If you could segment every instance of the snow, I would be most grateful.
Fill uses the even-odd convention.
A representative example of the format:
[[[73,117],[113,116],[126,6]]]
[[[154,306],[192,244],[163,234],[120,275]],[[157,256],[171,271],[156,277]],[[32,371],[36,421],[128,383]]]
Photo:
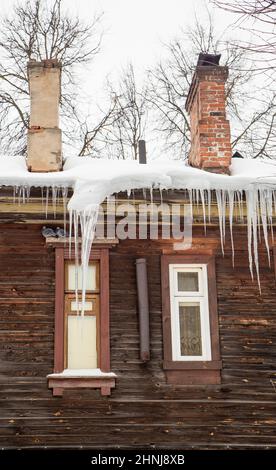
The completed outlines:
[[[215,190],[218,209],[222,251],[224,246],[226,218],[226,208],[229,207],[229,220],[232,248],[234,257],[234,244],[232,231],[234,206],[241,208],[242,195],[245,194],[247,210],[248,244],[249,263],[250,271],[253,278],[253,263],[259,282],[258,249],[259,227],[262,226],[263,234],[268,251],[268,232],[272,225],[272,216],[275,212],[276,190],[276,166],[269,160],[232,159],[231,175],[221,175],[207,172],[189,166],[182,161],[168,160],[158,160],[152,161],[145,165],[140,165],[137,161],[96,159],[89,157],[71,157],[66,160],[62,171],[54,173],[28,173],[26,162],[23,157],[0,156],[0,186],[13,186],[19,198],[24,199],[28,195],[30,187],[40,187],[45,189],[46,211],[50,193],[54,204],[60,190],[64,201],[66,201],[68,187],[73,188],[73,195],[68,204],[70,219],[70,233],[72,233],[72,226],[77,227],[80,223],[82,236],[81,260],[83,271],[83,281],[85,285],[85,275],[96,226],[99,206],[108,196],[123,191],[130,192],[135,189],[149,189],[152,195],[152,189],[159,189],[161,193],[165,189],[188,189],[191,205],[201,203],[206,220],[206,205],[210,214],[210,191]],[[82,297],[84,301],[85,292],[83,288]]]
[[[78,211],[89,209],[90,205],[101,203],[107,196],[122,191],[130,191],[134,189],[154,188],[167,189],[230,190],[234,191],[252,189],[253,185],[266,183],[274,184],[276,173],[276,166],[271,162],[262,160],[232,159],[231,176],[209,173],[189,166],[182,161],[164,160],[155,160],[145,165],[140,165],[137,161],[96,159],[89,157],[69,157],[64,164],[63,171],[51,173],[42,173],[28,172],[24,157],[0,156],[0,186],[57,187],[57,188],[70,187],[74,189],[74,194],[69,204],[69,208]]]
[[[60,378],[64,377],[77,378],[81,377],[104,378],[116,378],[116,374],[112,372],[104,372],[100,370],[102,369],[97,368],[95,369],[65,369],[63,372],[59,373],[53,373],[48,375],[47,378]]]
[[[271,160],[259,159],[250,159],[233,158],[231,166],[231,175],[234,176],[244,176],[244,175],[255,178],[263,177],[268,176],[276,176],[276,166],[275,161]]]

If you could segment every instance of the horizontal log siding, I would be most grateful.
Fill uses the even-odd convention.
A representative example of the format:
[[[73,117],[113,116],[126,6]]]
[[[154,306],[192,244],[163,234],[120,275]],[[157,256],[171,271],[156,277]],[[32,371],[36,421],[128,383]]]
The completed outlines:
[[[95,390],[65,390],[63,398],[54,398],[47,388],[46,375],[53,370],[54,308],[54,255],[52,250],[45,247],[40,225],[1,225],[0,243],[0,447],[67,447],[112,448],[116,446],[134,448],[155,446],[159,448],[261,448],[276,447],[276,394],[271,380],[275,380],[276,298],[274,271],[269,269],[264,249],[260,252],[262,295],[259,294],[256,282],[252,283],[248,270],[246,231],[238,228],[235,235],[235,266],[233,270],[228,241],[224,259],[220,253],[218,231],[214,227],[208,229],[207,238],[199,227],[194,232],[195,251],[211,248],[217,251],[216,263],[222,363],[222,384],[215,386],[166,386],[162,365],[161,296],[160,287],[160,249],[171,247],[168,242],[140,241],[124,241],[111,251],[110,259],[111,285],[111,368],[118,376],[116,388],[110,398],[104,398]],[[135,269],[135,259],[139,257],[146,257],[148,264],[150,311],[151,359],[146,365],[139,360],[139,337]]]

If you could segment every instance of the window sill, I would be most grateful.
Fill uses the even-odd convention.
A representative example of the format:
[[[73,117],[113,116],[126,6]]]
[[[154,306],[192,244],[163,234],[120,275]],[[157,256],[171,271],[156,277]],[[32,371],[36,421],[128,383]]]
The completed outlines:
[[[111,372],[104,372],[99,369],[66,369],[60,373],[52,373],[47,376],[48,382],[48,388],[53,388],[53,396],[62,396],[64,389],[89,388],[100,388],[102,396],[107,396],[111,394],[111,389],[115,387],[115,383],[116,375]]]
[[[209,385],[213,384],[215,385],[221,383],[221,376],[220,371],[222,368],[222,361],[164,361],[164,368],[166,376],[167,383],[177,385]]]

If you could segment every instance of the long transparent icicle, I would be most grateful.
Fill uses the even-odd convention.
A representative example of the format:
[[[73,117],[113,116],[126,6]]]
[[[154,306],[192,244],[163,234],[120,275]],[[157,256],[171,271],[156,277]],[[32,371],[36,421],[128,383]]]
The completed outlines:
[[[254,278],[253,271],[253,258],[254,262],[259,290],[261,291],[259,271],[258,250],[258,211],[259,207],[258,194],[258,190],[248,190],[244,193],[246,194],[247,208],[247,221],[248,243],[248,248],[249,266],[252,279]],[[253,245],[253,254],[252,251],[252,243]]]
[[[233,216],[234,210],[235,194],[234,192],[230,190],[228,193],[229,207],[229,219],[230,237],[231,241],[232,257],[232,265],[234,268],[234,259],[235,253],[233,235]]]
[[[268,225],[269,209],[269,205],[267,205],[267,201],[269,200],[269,194],[268,196],[269,191],[266,189],[259,189],[258,194],[259,194],[260,210],[260,216],[262,224],[263,233],[266,247],[269,265],[270,267],[270,253],[268,237]]]
[[[220,237],[222,254],[224,255],[224,250],[225,232],[225,198],[223,201],[222,196],[222,191],[220,190],[216,190],[216,196],[218,212],[219,220]]]
[[[89,263],[89,259],[93,241],[94,239],[99,210],[99,205],[93,205],[87,210],[81,212],[73,211],[74,227],[74,232],[78,231],[78,227],[80,224],[82,241],[81,246],[81,262],[82,284],[81,288],[82,292],[82,297],[81,312],[84,316],[85,301],[86,289],[87,274]]]

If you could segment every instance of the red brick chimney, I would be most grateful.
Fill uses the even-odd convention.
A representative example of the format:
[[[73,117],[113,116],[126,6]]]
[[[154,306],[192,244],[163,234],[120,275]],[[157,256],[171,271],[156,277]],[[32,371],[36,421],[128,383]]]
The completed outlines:
[[[229,167],[231,163],[231,158],[230,127],[229,122],[226,118],[226,110],[225,85],[228,75],[228,68],[224,66],[219,66],[220,55],[213,55],[200,53],[197,65],[187,98],[185,107],[190,116],[191,134],[191,147],[189,155],[189,165],[200,168],[211,172],[229,174]]]
[[[52,172],[61,170],[62,166],[61,143],[61,131],[59,128],[59,107],[61,83],[61,64],[55,59],[39,61],[30,60],[28,64],[28,72],[30,96],[30,121],[28,133],[28,141],[27,162],[29,171],[36,172]]]

